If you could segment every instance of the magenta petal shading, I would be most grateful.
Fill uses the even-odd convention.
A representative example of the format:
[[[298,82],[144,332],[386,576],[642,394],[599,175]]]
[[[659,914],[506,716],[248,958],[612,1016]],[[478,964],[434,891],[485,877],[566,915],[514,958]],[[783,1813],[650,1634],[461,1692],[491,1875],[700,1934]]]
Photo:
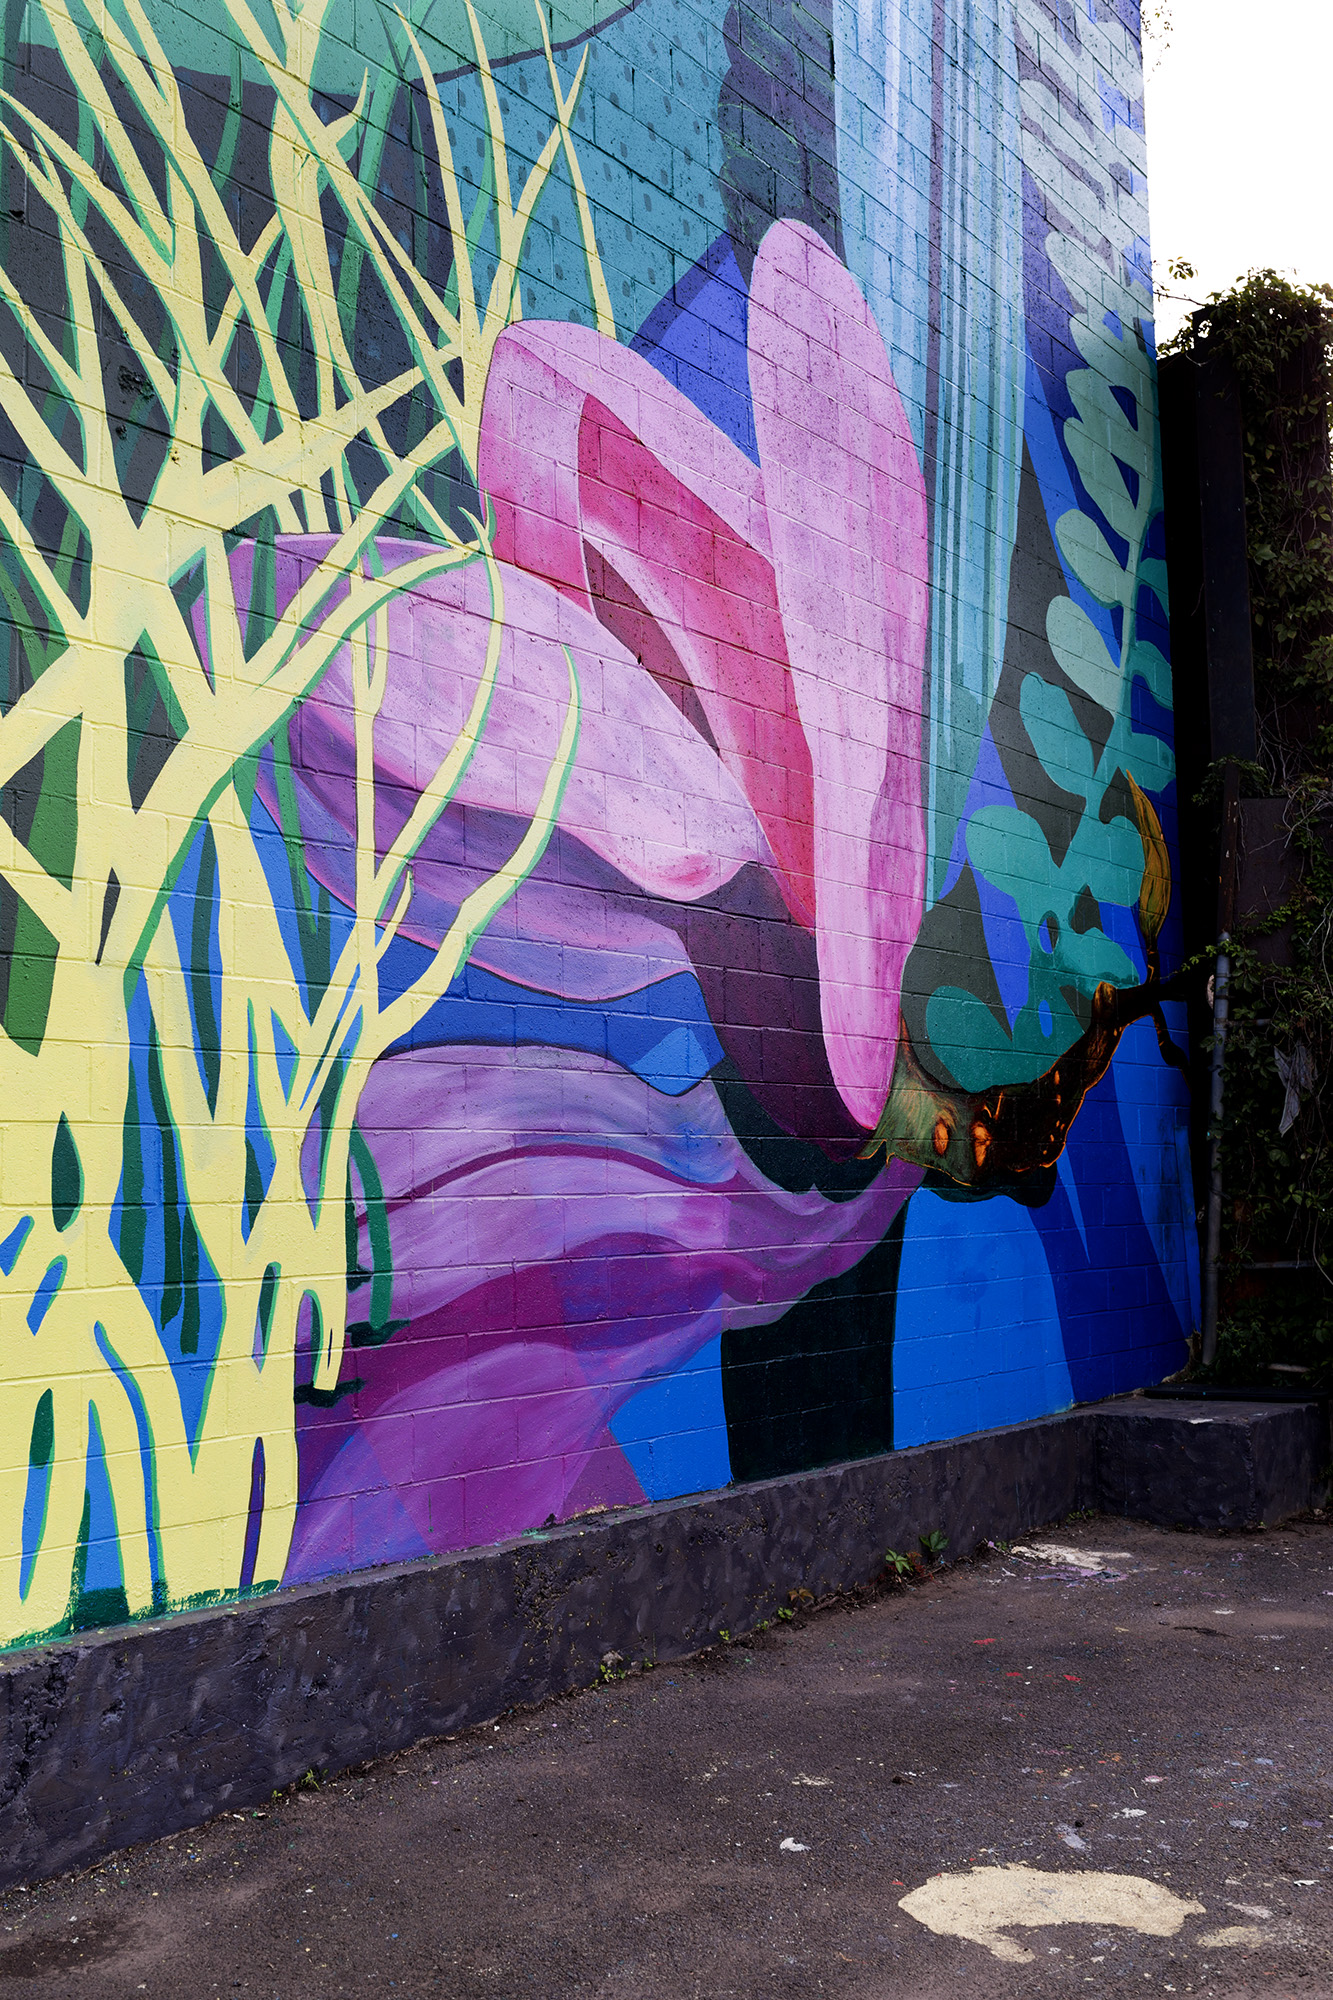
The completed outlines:
[[[787,657],[814,772],[814,865],[821,1000],[830,1066],[849,1110],[866,1127],[876,1123],[891,1081],[903,965],[919,926],[923,906],[925,838],[921,794],[921,723],[927,618],[927,519],[924,480],[882,339],[856,283],[828,246],[806,226],[786,220],[769,229],[760,246],[752,276],[748,336],[751,391]]]
[[[749,311],[749,366],[761,471],[639,358],[583,328],[540,324],[511,329],[497,345],[482,426],[481,477],[496,501],[500,552],[530,566],[628,640],[658,685],[680,682],[675,699],[708,735],[761,822],[790,912],[817,935],[824,1031],[832,1073],[847,1108],[864,1129],[876,1124],[892,1077],[902,973],[923,909],[925,836],[919,760],[928,611],[925,484],[883,341],[854,278],[810,229],[785,221],[767,232],[755,264]]]
[[[507,559],[533,567],[623,637],[625,610],[637,607],[660,635],[678,681],[688,685],[708,739],[757,814],[771,848],[788,906],[807,927],[813,923],[810,758],[789,677],[759,477],[751,461],[640,358],[584,329],[539,324],[512,329],[497,342],[483,416],[479,475],[497,510],[496,550]],[[662,662],[636,647],[651,676],[661,678]],[[548,520],[538,510],[550,495],[557,513]],[[536,481],[534,468],[545,459],[550,472]]]

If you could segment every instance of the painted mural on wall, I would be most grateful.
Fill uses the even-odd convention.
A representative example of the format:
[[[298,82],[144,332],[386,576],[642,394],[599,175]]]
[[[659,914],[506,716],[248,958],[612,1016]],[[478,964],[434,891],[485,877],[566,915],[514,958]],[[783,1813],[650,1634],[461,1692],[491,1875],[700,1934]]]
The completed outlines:
[[[351,6],[350,0],[32,0],[8,7],[0,133],[0,579],[7,630],[0,736],[0,1397],[3,1636],[6,1642],[528,1531],[577,1514],[1001,1423],[1149,1379],[1179,1364],[1195,1296],[1178,1013],[1161,988],[1173,961],[1173,780],[1136,18],[1129,0],[727,0]]]

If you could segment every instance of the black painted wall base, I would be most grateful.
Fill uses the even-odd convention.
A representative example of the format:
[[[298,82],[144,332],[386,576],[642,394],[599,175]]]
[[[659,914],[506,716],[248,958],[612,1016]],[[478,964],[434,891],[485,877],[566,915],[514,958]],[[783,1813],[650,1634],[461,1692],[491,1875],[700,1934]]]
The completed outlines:
[[[1326,1411],[1315,1403],[1250,1404],[1133,1398],[1088,1406],[1076,1414],[1093,1427],[1098,1505],[1107,1512],[1165,1525],[1223,1531],[1279,1521],[1320,1499],[1329,1464],[1329,1432]]]
[[[493,1547],[287,1590],[242,1605],[129,1626],[0,1657],[0,1882],[8,1884],[87,1864],[117,1846],[196,1824],[223,1808],[256,1804],[312,1767],[334,1771],[591,1682],[605,1653],[668,1662],[704,1647],[723,1629],[746,1632],[802,1586],[819,1596],[877,1575],[886,1547],[914,1548],[918,1534],[939,1528],[959,1556],[984,1539],[1010,1539],[1079,1508],[1098,1507],[1168,1524],[1217,1529],[1275,1520],[1311,1504],[1329,1458],[1327,1420],[1318,1406],[1183,1405],[1128,1399],[1018,1426],[578,1522]]]

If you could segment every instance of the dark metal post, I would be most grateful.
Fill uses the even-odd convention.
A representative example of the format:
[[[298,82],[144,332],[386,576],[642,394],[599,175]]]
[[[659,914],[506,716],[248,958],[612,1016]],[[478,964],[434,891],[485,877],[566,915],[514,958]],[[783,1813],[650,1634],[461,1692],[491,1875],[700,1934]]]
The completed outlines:
[[[1217,1341],[1218,1283],[1223,1194],[1222,1153],[1225,1060],[1229,1007],[1230,957],[1228,948],[1235,912],[1240,828],[1239,773],[1235,762],[1228,762],[1224,776],[1218,893],[1218,924],[1219,946],[1213,981],[1213,1044],[1211,1053],[1208,1137],[1209,1141],[1209,1169],[1202,1292],[1202,1321],[1201,1362],[1206,1366],[1215,1361]]]
[[[1230,933],[1222,932],[1214,977],[1213,1040],[1210,1068],[1209,1149],[1209,1181],[1206,1214],[1205,1253],[1202,1292],[1202,1339],[1200,1360],[1205,1367],[1211,1365],[1216,1358],[1218,1310],[1218,1281],[1223,1193],[1222,1178],[1222,1137],[1225,1049],[1227,1029],[1230,965],[1227,949]]]
[[[1219,940],[1211,1008],[1212,1045],[1206,1094],[1201,1063],[1196,1078],[1192,1124],[1196,1197],[1204,1210],[1201,1360],[1215,1359],[1223,1192],[1221,1179],[1223,1090],[1241,813],[1237,764],[1258,757],[1245,511],[1243,414],[1238,383],[1224,350],[1199,340],[1192,354],[1169,357],[1161,370],[1163,455],[1172,597],[1171,630],[1181,805],[1181,840],[1187,952]],[[1225,766],[1220,847],[1212,848],[1207,815],[1184,811],[1203,785],[1208,765]],[[1197,1047],[1206,1040],[1208,1015],[1196,1001],[1191,1010]]]

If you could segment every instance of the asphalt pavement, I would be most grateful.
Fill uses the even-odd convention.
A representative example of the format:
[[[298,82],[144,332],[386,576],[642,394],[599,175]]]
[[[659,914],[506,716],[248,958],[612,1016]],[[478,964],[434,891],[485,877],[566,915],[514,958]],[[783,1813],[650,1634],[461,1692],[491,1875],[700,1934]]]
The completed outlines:
[[[811,1606],[681,1664],[607,1660],[604,1685],[349,1774],[309,1780],[265,1805],[117,1855],[90,1871],[0,1896],[0,1996],[49,2000],[320,2000],[349,1994],[456,2000],[602,2000],[906,2000],[1175,1992],[1222,1996],[1333,1997],[1333,1525],[1318,1518],[1254,1535],[1204,1538],[1096,1516],[1070,1522],[901,1586]]]

